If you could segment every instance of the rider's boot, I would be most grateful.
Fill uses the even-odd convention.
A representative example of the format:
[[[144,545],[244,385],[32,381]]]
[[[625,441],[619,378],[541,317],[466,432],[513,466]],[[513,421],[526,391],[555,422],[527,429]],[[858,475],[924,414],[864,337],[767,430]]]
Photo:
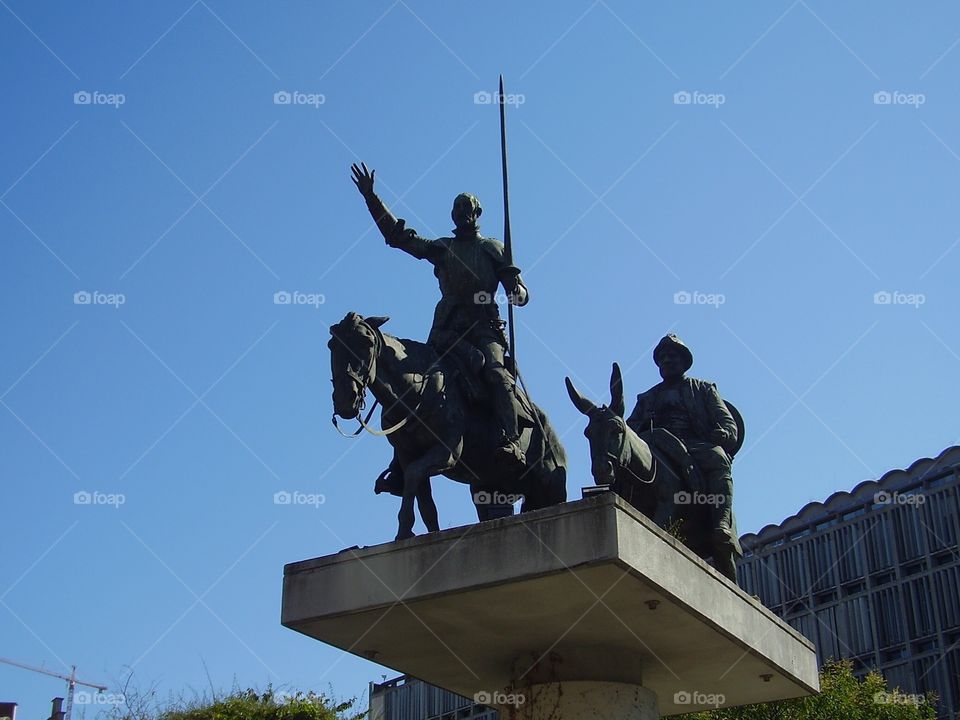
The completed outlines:
[[[729,513],[722,513],[716,520],[712,534],[714,565],[719,572],[736,584],[737,578],[736,560],[738,556],[734,542],[733,532],[729,524]],[[728,503],[733,499],[728,496],[726,499]]]
[[[503,433],[500,447],[496,451],[497,459],[512,466],[521,468],[525,465],[526,459],[519,443],[519,432],[515,398],[512,384],[505,382],[495,382],[490,385],[493,395],[493,406],[499,426]]]
[[[733,537],[732,520],[732,503],[733,499],[731,495],[724,493],[720,493],[723,499],[721,503],[717,503],[711,506],[711,522],[716,543],[728,541]]]
[[[737,585],[737,576],[736,559],[737,555],[732,544],[728,542],[717,545],[713,555],[715,568],[723,575]]]

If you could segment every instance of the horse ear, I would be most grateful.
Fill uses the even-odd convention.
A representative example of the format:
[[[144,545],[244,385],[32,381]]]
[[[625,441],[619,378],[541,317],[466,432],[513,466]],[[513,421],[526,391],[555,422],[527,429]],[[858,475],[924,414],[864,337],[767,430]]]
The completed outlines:
[[[583,397],[577,390],[569,378],[565,376],[565,382],[568,394],[573,403],[582,414],[587,415],[596,410],[596,406],[588,399]]]
[[[365,322],[372,327],[378,328],[384,324],[389,320],[389,316],[373,316],[365,318]]]
[[[615,361],[612,367],[612,372],[610,381],[611,401],[610,408],[612,412],[621,417],[623,416],[625,409],[621,369]]]

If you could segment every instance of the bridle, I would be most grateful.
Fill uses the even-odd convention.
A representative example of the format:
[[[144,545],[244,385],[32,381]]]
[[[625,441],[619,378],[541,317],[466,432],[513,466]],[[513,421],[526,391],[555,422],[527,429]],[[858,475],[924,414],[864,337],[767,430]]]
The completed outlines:
[[[615,453],[607,448],[604,449],[604,455],[614,468],[619,468],[626,471],[633,477],[635,481],[644,484],[652,484],[656,481],[657,467],[657,462],[655,456],[653,458],[653,470],[651,480],[644,480],[638,476],[630,469],[627,457],[629,450],[627,442],[629,428],[624,420],[604,406],[598,410],[610,412],[612,418],[623,431],[621,434],[622,438],[620,446]]]
[[[365,430],[371,434],[378,436],[388,436],[404,427],[420,406],[422,391],[418,396],[418,403],[408,416],[385,430],[377,430],[367,425],[380,401],[376,398],[365,419],[362,416],[366,400],[366,392],[371,383],[375,364],[385,343],[383,335],[379,328],[369,325],[361,320],[356,323],[370,330],[374,338],[374,345],[369,362],[361,373],[356,373],[348,362],[344,373],[358,385],[357,393],[360,399],[357,418],[360,426],[352,433],[348,434],[343,432],[338,424],[336,412],[332,414],[332,423],[342,437],[354,439]]]

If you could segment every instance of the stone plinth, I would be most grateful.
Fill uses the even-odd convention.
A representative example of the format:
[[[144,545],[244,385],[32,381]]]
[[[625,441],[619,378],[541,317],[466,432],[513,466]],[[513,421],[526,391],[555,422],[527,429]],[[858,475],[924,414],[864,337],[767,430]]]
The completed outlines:
[[[617,496],[609,493],[536,512],[290,564],[284,570],[282,624],[310,637],[471,698],[485,692],[486,703],[501,706],[504,718],[583,717],[583,708],[600,702],[617,717],[652,718],[702,710],[798,697],[820,689],[813,645]]]

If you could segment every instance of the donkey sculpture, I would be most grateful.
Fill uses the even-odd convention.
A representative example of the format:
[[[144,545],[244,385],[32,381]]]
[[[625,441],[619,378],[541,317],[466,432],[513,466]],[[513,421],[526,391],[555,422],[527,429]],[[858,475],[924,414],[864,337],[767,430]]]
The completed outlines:
[[[610,382],[611,401],[609,406],[598,406],[580,394],[569,378],[564,379],[572,403],[590,420],[584,432],[590,447],[592,475],[596,484],[608,486],[662,528],[678,537],[692,550],[704,559],[712,558],[717,569],[728,577],[735,578],[733,559],[728,550],[719,545],[711,527],[708,507],[691,501],[700,488],[698,473],[682,441],[664,428],[653,428],[640,435],[624,421],[625,407],[620,367],[614,362]],[[738,412],[728,404],[742,430],[742,420]]]

